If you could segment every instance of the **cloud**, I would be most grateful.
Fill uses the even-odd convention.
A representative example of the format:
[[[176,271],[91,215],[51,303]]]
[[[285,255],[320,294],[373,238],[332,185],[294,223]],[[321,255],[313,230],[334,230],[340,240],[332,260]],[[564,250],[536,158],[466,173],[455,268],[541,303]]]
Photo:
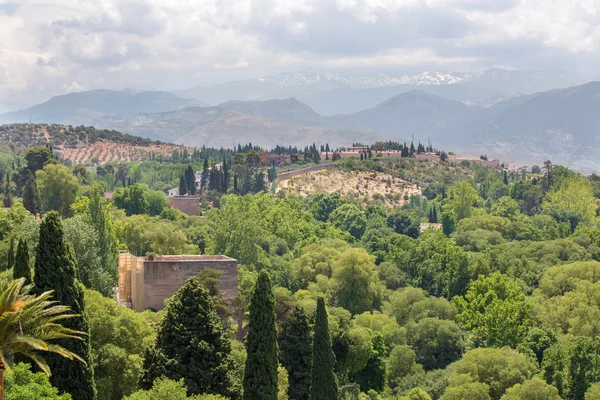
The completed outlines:
[[[294,69],[315,68],[346,70],[355,69],[397,71],[436,68],[447,70],[476,70],[500,65],[515,68],[563,68],[590,74],[598,69],[600,46],[600,4],[594,0],[408,0],[205,0],[201,2],[182,0],[21,0],[16,3],[0,1],[0,98],[16,98],[22,101],[33,98],[37,101],[76,87],[120,89],[126,87],[166,89],[192,86],[196,84],[258,76]]]

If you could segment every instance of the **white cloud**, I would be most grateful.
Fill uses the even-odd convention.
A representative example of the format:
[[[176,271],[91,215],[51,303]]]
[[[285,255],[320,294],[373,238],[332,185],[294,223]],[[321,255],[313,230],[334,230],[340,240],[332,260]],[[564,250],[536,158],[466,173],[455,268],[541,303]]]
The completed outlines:
[[[600,45],[600,4],[598,0],[237,0],[20,0],[18,6],[0,7],[0,98],[39,99],[75,88],[120,88],[132,86],[162,89],[191,86],[197,83],[254,76],[294,69],[313,68],[355,69],[404,68],[478,69],[500,65],[518,68],[546,68],[555,66],[579,68],[588,73],[598,69]]]

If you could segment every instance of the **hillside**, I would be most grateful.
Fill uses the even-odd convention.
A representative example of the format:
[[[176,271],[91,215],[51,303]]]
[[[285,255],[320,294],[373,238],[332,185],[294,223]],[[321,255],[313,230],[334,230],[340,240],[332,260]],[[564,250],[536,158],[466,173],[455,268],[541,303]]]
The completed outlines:
[[[89,125],[94,119],[107,115],[135,115],[141,113],[154,113],[175,110],[191,106],[205,104],[195,100],[181,98],[167,92],[154,91],[150,92],[133,93],[126,91],[98,90],[73,93],[54,97],[47,101],[24,110],[7,113],[0,115],[0,123],[19,123],[31,121],[35,123],[58,123],[74,125]]]
[[[339,193],[343,196],[367,203],[374,200],[378,200],[390,208],[403,205],[411,195],[421,195],[421,189],[416,185],[400,179],[389,173],[350,171],[338,169],[325,169],[321,171],[311,172],[306,174],[277,181],[276,193],[301,197],[322,193],[326,194]]]
[[[168,157],[173,150],[181,147],[130,135],[115,131],[99,130],[92,127],[75,127],[63,125],[31,124],[0,125],[0,142],[25,147],[51,145],[64,159],[69,160],[73,163],[98,163],[128,161],[143,161],[159,155]]]
[[[168,141],[189,146],[230,147],[235,143],[250,143],[269,148],[279,144],[303,146],[315,143],[328,143],[334,147],[346,145],[355,141],[373,142],[386,137],[365,128],[336,123],[331,126],[320,126],[314,121],[311,126],[284,121],[292,119],[293,111],[282,109],[267,112],[263,106],[261,112],[257,106],[238,103],[234,103],[238,109],[254,106],[254,115],[249,115],[219,107],[191,107],[179,111],[156,114],[146,114],[133,117],[107,117],[96,120],[95,124],[100,127],[121,130],[135,135]],[[262,113],[272,115],[277,114],[284,122],[258,115]]]
[[[600,163],[597,158],[597,153],[600,148],[600,112],[600,82],[593,82],[581,86],[524,96],[498,104],[476,115],[473,120],[462,126],[458,126],[453,132],[454,137],[463,134],[463,143],[497,157],[508,156],[523,159],[551,159],[556,162],[564,163],[588,172],[600,170]]]
[[[447,131],[464,118],[468,118],[475,110],[461,103],[445,99],[418,91],[413,91],[399,95],[387,100],[374,108],[365,110],[360,112],[338,117],[341,121],[360,124],[383,134],[400,138],[409,138],[413,135],[425,142],[429,137],[436,142],[443,140]]]

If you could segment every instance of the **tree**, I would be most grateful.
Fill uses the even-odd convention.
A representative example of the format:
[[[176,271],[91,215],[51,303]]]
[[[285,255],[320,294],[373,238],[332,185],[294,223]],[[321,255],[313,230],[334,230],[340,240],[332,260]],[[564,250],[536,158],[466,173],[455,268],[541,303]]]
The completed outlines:
[[[160,378],[156,380],[151,388],[147,390],[140,390],[122,399],[125,400],[188,400],[226,400],[225,398],[219,395],[200,395],[189,397],[187,395],[187,391],[183,379],[176,381],[165,378]]]
[[[30,293],[31,286],[24,286],[24,278],[12,281],[0,280],[0,307],[3,311],[0,320],[0,329],[3,333],[0,343],[0,400],[4,400],[4,372],[11,369],[15,355],[20,354],[30,359],[44,372],[48,375],[52,373],[60,373],[59,369],[54,368],[50,358],[54,356],[64,358],[71,363],[84,365],[84,360],[77,354],[60,345],[59,341],[63,343],[67,341],[83,341],[85,333],[65,327],[64,324],[78,317],[70,312],[69,306],[57,305],[53,298],[53,291],[46,291],[37,296]],[[46,358],[39,353],[47,353]]]
[[[43,169],[47,165],[50,163],[58,163],[53,157],[52,152],[48,147],[42,146],[30,148],[26,153],[25,156],[27,163],[27,168],[30,172],[34,174],[38,171]]]
[[[474,204],[478,201],[479,197],[476,189],[472,186],[468,180],[461,180],[452,186],[449,191],[449,195],[444,205],[444,209],[452,210],[454,212],[455,220],[459,221],[464,218],[471,216],[472,208]]]
[[[561,398],[556,387],[550,385],[540,379],[532,379],[516,385],[508,389],[501,399],[502,400],[561,400]]]
[[[562,180],[560,183],[555,185],[548,193],[542,207],[543,212],[553,216],[561,222],[561,216],[567,214],[575,214],[580,217],[581,222],[587,225],[592,225],[596,218],[596,212],[598,208],[597,202],[592,185],[585,177],[578,175]],[[576,228],[576,224],[572,227],[572,231]]]
[[[140,184],[136,184],[128,187],[117,189],[113,196],[113,201],[116,206],[125,210],[127,216],[137,214],[150,214],[150,205],[146,197],[146,188]]]
[[[416,362],[416,353],[412,350],[410,346],[404,345],[400,345],[393,348],[389,356],[387,366],[387,375],[388,383],[391,388],[396,388],[404,377],[424,371],[423,370],[422,366]]]
[[[296,400],[308,400],[310,391],[312,353],[308,321],[304,310],[300,307],[296,307],[284,324],[279,336],[280,362],[288,372],[289,376],[289,386],[288,393],[290,398]]]
[[[40,400],[72,400],[71,394],[59,394],[57,388],[51,386],[48,376],[42,372],[32,373],[30,364],[24,363],[20,363],[15,365],[12,371],[7,374],[5,380],[6,400],[29,400],[33,399]]]
[[[185,180],[184,174],[182,174],[181,176],[180,174],[179,187],[179,195],[181,195],[182,196],[187,194],[187,186]]]
[[[154,348],[146,352],[144,363],[144,372],[140,382],[141,388],[149,390],[157,379],[163,376],[169,379],[178,380],[183,379],[189,394],[220,394],[236,400],[241,398],[241,388],[234,375],[234,367],[231,355],[231,343],[214,308],[213,300],[198,278],[190,278],[184,285],[171,299],[165,309],[165,314],[159,326]]]
[[[137,390],[138,382],[143,370],[143,357],[146,350],[155,342],[156,334],[154,327],[160,320],[160,314],[147,311],[139,313],[125,307],[119,306],[113,299],[104,297],[98,292],[87,289],[85,293],[86,310],[89,316],[90,334],[93,339],[91,343],[91,349],[93,357],[95,379],[98,392],[98,400],[119,400]]]
[[[78,188],[78,182],[76,177],[72,175],[68,169],[62,165],[48,164],[41,170],[37,171],[36,175],[36,179],[39,188],[42,207],[45,212],[52,211],[57,211],[62,217],[67,217],[72,215],[70,207],[75,201]]]
[[[393,229],[396,233],[405,235],[413,238],[417,238],[420,234],[420,221],[416,215],[411,215],[406,212],[400,211],[396,211],[388,216],[386,221],[388,226]],[[433,214],[430,218],[433,219]]]
[[[595,383],[599,383],[600,369],[600,345],[598,339],[581,336],[570,337],[568,341],[560,342],[553,345],[545,351],[541,369],[545,380],[556,387],[562,398],[572,400],[583,399],[589,388]]]
[[[310,400],[329,400],[338,398],[338,389],[337,378],[334,372],[335,358],[331,345],[327,315],[323,297],[318,297],[317,304],[315,322],[315,329],[313,343],[312,371],[311,378]]]
[[[98,189],[94,189],[90,197],[89,210],[89,220],[91,224],[97,232],[97,247],[100,258],[100,265],[105,275],[112,280],[112,288],[117,283],[118,275],[118,258],[117,243],[114,231],[109,218],[109,207]],[[109,295],[107,290],[101,290],[102,294]]]
[[[49,212],[45,217],[40,226],[39,241],[36,254],[34,276],[35,291],[40,295],[47,291],[54,291],[53,297],[61,304],[70,308],[77,316],[64,322],[65,327],[80,332],[89,333],[87,316],[85,312],[83,288],[76,278],[77,270],[70,247],[65,239],[62,225],[60,218],[56,212]],[[56,343],[73,353],[78,354],[86,363],[72,363],[57,355],[48,356],[48,364],[53,373],[50,382],[61,391],[69,393],[76,399],[89,400],[96,400],[96,390],[90,354],[90,337],[86,336],[83,340],[74,342],[62,338]]]
[[[196,193],[195,173],[191,165],[188,165],[188,166],[185,171],[185,178],[186,192],[190,194],[191,195],[195,195]]]
[[[463,340],[461,331],[454,321],[442,320],[438,318],[423,318],[415,325],[410,328],[407,336],[408,342],[415,351],[417,355],[417,362],[423,365],[426,370],[437,369],[442,369],[460,358],[466,346]]]
[[[15,252],[14,245],[15,241],[14,237],[11,237],[9,243],[9,247],[7,257],[7,269],[9,269],[13,268],[15,260]]]
[[[354,204],[347,203],[342,205],[334,210],[329,216],[328,221],[332,223],[333,225],[350,233],[355,239],[360,240],[366,229],[367,222],[365,214]]]
[[[264,269],[259,275],[250,304],[249,311],[248,334],[246,338],[246,349],[247,355],[243,386],[244,386],[244,400],[276,400],[278,391],[277,378],[278,357],[277,352],[277,333],[273,293],[270,278]]]
[[[478,348],[466,352],[462,358],[450,367],[450,372],[451,378],[466,374],[470,375],[474,382],[484,383],[489,386],[489,393],[492,400],[499,400],[508,388],[525,381],[531,378],[536,370],[534,362],[526,356],[514,350],[507,348],[500,349],[490,348]]]
[[[366,392],[373,390],[378,392],[382,392],[384,388],[386,380],[386,363],[385,359],[387,354],[387,348],[384,342],[382,334],[378,332],[374,332],[371,339],[372,345],[372,352],[364,368],[352,376],[354,381],[359,384],[361,391]]]
[[[464,298],[456,297],[453,301],[459,312],[457,320],[476,335],[477,340],[484,345],[498,347],[509,346],[515,348],[519,345],[527,333],[528,328],[531,324],[531,306],[527,301],[521,288],[507,276],[499,273],[495,273],[487,277],[484,276],[473,282]]]
[[[13,272],[13,278],[16,279],[25,278],[25,285],[28,285],[32,283],[32,274],[30,266],[30,260],[28,247],[27,240],[21,239],[18,243],[17,250]]]
[[[339,305],[349,311],[353,314],[357,314],[379,308],[381,304],[383,295],[383,288],[380,284],[373,257],[368,254],[364,249],[354,248],[350,248],[342,253],[333,268],[332,283],[332,293],[335,304]]]
[[[39,190],[36,183],[35,177],[36,176],[29,172],[29,176],[26,181],[23,190],[23,205],[31,214],[35,215],[41,211],[41,202]]]

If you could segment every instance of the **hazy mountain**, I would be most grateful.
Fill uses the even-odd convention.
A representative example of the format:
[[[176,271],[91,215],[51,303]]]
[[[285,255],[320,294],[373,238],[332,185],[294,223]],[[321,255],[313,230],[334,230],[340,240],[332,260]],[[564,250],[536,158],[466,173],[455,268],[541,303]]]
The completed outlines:
[[[0,100],[0,114],[6,113],[23,109],[27,107],[27,105],[22,104],[9,101]]]
[[[44,103],[19,111],[7,113],[0,115],[0,123],[28,122],[31,120],[37,123],[64,123],[74,125],[88,124],[95,119],[107,115],[134,115],[140,113],[154,113],[175,110],[195,105],[202,105],[202,103],[192,99],[186,99],[178,97],[168,92],[153,91],[149,92],[133,93],[128,91],[92,90],[93,91],[80,92],[54,97]]]
[[[391,98],[373,108],[347,115],[337,116],[340,120],[351,123],[361,124],[380,133],[399,138],[409,138],[413,135],[424,141],[430,138],[437,143],[443,138],[447,131],[452,129],[454,125],[471,116],[476,110],[459,102],[445,99],[418,91],[411,91]]]
[[[600,161],[597,156],[600,145],[600,82],[592,82],[584,85],[525,96],[502,102],[477,114],[473,120],[462,126],[455,128],[453,135],[457,136],[463,133],[461,142],[472,147],[488,149],[490,153],[494,152],[519,159],[538,160],[542,158],[573,165],[585,170],[600,170]]]
[[[253,101],[230,101],[219,105],[218,107],[228,110],[234,111],[252,116],[257,116],[269,118],[285,122],[295,122],[318,121],[323,118],[318,114],[308,105],[293,98],[281,100]]]
[[[173,92],[183,97],[199,98],[212,104],[218,104],[233,100],[255,100],[280,99],[293,97],[310,105],[318,113],[322,115],[345,114],[373,107],[393,96],[418,89],[427,93],[468,104],[476,104],[498,95],[512,97],[518,93],[527,94],[558,88],[562,88],[589,82],[589,78],[564,72],[528,71],[511,71],[495,69],[466,73],[446,72],[425,72],[411,75],[393,76],[384,74],[362,75],[343,74],[313,70],[288,73],[215,85],[199,86],[190,89]]]
[[[333,146],[341,146],[356,141],[371,142],[389,138],[365,128],[344,128],[345,124],[340,124],[340,127],[312,126],[280,121],[256,114],[249,115],[219,107],[192,107],[177,111],[155,114],[146,114],[128,117],[106,116],[95,121],[96,126],[109,129],[116,129],[134,135],[183,144],[189,146],[201,146],[230,147],[235,143],[251,143],[269,148],[279,144],[303,146],[314,143],[329,143]],[[290,118],[282,109],[278,114],[280,118]],[[236,103],[237,108],[251,107],[249,105]],[[266,109],[264,113],[277,114]],[[257,104],[255,110],[265,106]]]

